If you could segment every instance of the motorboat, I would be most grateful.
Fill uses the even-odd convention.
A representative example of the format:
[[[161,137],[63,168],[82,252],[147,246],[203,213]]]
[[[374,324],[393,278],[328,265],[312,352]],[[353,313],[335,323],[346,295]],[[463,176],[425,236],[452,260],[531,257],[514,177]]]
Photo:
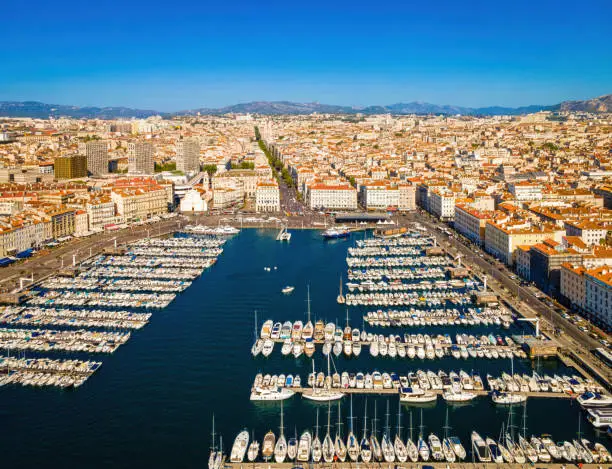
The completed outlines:
[[[235,463],[242,463],[248,448],[249,440],[249,435],[248,431],[242,430],[237,436],[234,441],[230,455],[230,462]]]
[[[281,290],[283,294],[289,294],[293,292],[295,288],[294,286],[286,286]]]
[[[312,434],[308,431],[304,431],[301,436],[299,440],[297,451],[297,461],[302,462],[307,462],[310,460],[312,441]]]
[[[262,456],[267,462],[274,454],[276,439],[275,434],[270,430],[265,436],[263,441],[262,450]]]
[[[473,431],[471,437],[472,446],[474,453],[480,462],[491,462],[492,459],[491,452],[485,441],[477,432]]]

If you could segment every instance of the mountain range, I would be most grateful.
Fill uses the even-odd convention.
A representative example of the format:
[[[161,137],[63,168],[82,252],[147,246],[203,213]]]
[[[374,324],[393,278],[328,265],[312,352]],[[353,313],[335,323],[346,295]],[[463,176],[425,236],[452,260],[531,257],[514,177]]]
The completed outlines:
[[[416,101],[407,103],[398,103],[389,105],[357,107],[312,103],[298,103],[287,101],[256,101],[218,108],[202,108],[169,113],[123,107],[84,107],[65,105],[49,104],[33,101],[0,101],[0,117],[30,117],[35,118],[62,117],[107,119],[130,118],[145,118],[156,115],[164,117],[193,115],[253,114],[276,115],[290,114],[295,115],[305,115],[314,113],[327,114],[345,114],[349,115],[362,114],[368,115],[389,113],[396,115],[416,114],[421,115],[435,114],[454,115],[519,115],[542,111],[564,111],[604,113],[612,112],[612,94],[581,101],[567,101],[554,105],[535,105],[513,108],[496,106],[475,108],[449,105],[439,105]]]

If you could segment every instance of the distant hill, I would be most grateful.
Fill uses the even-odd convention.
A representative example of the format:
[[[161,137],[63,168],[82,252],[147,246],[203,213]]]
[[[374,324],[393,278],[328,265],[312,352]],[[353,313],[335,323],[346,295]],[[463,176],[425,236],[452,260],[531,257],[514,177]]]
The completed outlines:
[[[61,117],[88,118],[110,119],[138,117],[139,118],[145,118],[159,114],[158,112],[150,110],[142,110],[123,107],[83,107],[64,105],[48,104],[32,101],[19,102],[11,101],[0,101],[0,116],[7,117],[27,117],[38,118]]]
[[[560,111],[579,111],[599,113],[608,113],[612,112],[612,94],[610,94],[588,100],[580,101],[568,101],[562,102],[559,106]]]
[[[198,114],[205,115],[241,114],[247,113],[269,115],[307,115],[312,113],[353,115],[358,113],[368,115],[388,113],[398,115],[416,114],[421,115],[435,114],[456,115],[519,115],[542,111],[564,111],[605,113],[612,112],[612,94],[592,99],[581,101],[566,101],[556,105],[548,106],[536,105],[514,108],[496,106],[476,108],[447,105],[439,105],[416,101],[415,102],[357,107],[312,103],[298,103],[287,101],[256,101],[218,108],[203,108],[187,110],[171,113],[164,113],[153,110],[143,110],[124,107],[83,107],[64,105],[47,104],[33,101],[20,102],[12,101],[0,101],[0,117],[29,117],[38,118],[61,117],[110,119],[127,118],[145,118],[156,115],[167,117]]]

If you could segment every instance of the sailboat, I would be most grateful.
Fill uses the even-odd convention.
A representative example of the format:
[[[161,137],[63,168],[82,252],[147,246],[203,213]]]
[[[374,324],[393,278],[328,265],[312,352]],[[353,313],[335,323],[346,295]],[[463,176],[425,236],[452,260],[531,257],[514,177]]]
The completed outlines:
[[[340,402],[338,402],[338,415],[337,430],[334,445],[336,455],[341,462],[345,462],[347,455],[347,449],[345,444],[342,438],[341,429]]]
[[[508,423],[506,428],[505,439],[504,443],[506,447],[511,454],[514,460],[518,464],[523,464],[526,462],[526,458],[520,446],[516,444],[512,435],[514,426],[512,422],[513,412],[512,407],[510,407],[509,412],[508,419]]]
[[[417,462],[419,457],[419,452],[417,447],[414,442],[413,437],[412,414],[412,410],[409,413],[409,422],[410,424],[409,428],[410,432],[409,437],[406,442],[406,447],[408,456],[412,462]]]
[[[382,439],[381,444],[383,455],[386,462],[390,463],[395,461],[395,454],[394,447],[391,441],[390,435],[389,422],[389,402],[387,399],[387,407],[385,429]]]
[[[213,413],[212,422],[212,430],[211,445],[209,458],[208,465],[209,469],[217,469],[216,463],[217,457],[217,453],[215,445],[215,422],[214,415]]]
[[[255,319],[254,338],[254,343],[251,350],[252,355],[255,357],[261,353],[263,349],[264,341],[262,338],[258,338],[257,333],[257,312],[256,310],[254,315]]]
[[[383,456],[381,447],[377,437],[377,404],[375,400],[375,406],[374,418],[372,422],[372,430],[370,438],[370,443],[372,452],[372,456],[373,460],[378,462],[383,460]]]
[[[339,391],[335,391],[331,386],[331,384],[326,384],[322,387],[315,387],[315,380],[313,380],[312,389],[310,392],[303,392],[302,395],[305,399],[321,402],[324,402],[341,399],[345,394]],[[327,355],[327,365],[328,363],[327,377],[331,376],[330,369],[330,357],[331,356]],[[313,362],[313,375],[316,376],[315,371],[314,359]]]
[[[505,404],[509,405],[521,403],[527,401],[527,395],[518,393],[494,391],[491,393],[493,402],[497,404]],[[513,361],[513,356],[514,355],[510,354],[511,366],[511,376],[514,380]]]
[[[319,436],[319,409],[317,409],[316,415],[316,419],[315,436],[312,442],[312,458],[313,462],[320,462],[322,457],[322,445]]]
[[[361,457],[363,462],[368,463],[371,461],[372,455],[371,446],[367,437],[367,398],[365,403],[364,418],[364,423],[363,434],[362,439],[360,443],[360,451]]]
[[[290,438],[288,442],[287,453],[287,457],[292,461],[296,459],[298,450],[298,445],[297,432],[295,428],[294,430],[294,437]]]
[[[315,350],[315,346],[313,340],[314,326],[311,320],[310,297],[310,289],[308,284],[307,289],[307,315],[308,319],[302,330],[302,338],[305,342],[304,348],[304,352],[309,358],[313,355]]]
[[[448,436],[448,430],[450,430],[448,415],[448,406],[446,409],[446,413],[444,431],[444,435],[442,443],[442,450],[445,458],[447,462],[452,463],[456,461],[456,455],[451,442]]]
[[[419,428],[420,429],[418,441],[417,446],[419,454],[423,461],[428,461],[430,457],[430,451],[428,446],[423,436],[423,413],[421,408],[421,422]]]
[[[360,452],[358,442],[353,430],[353,422],[354,418],[353,416],[352,393],[350,399],[350,419],[349,417],[350,424],[350,430],[347,439],[347,451],[350,459],[354,462],[358,460]]]
[[[352,330],[349,325],[348,307],[346,310],[346,326],[343,332],[343,348],[344,354],[349,358],[352,354]]]
[[[325,462],[329,463],[333,462],[335,454],[335,450],[334,443],[330,435],[330,420],[331,404],[332,403],[328,402],[328,413],[327,430],[326,435],[323,442],[323,458]]]
[[[339,294],[337,298],[337,303],[342,304],[346,303],[345,302],[345,298],[342,291],[342,276],[340,277],[339,290]]]
[[[398,405],[398,416],[397,431],[395,437],[394,443],[394,447],[395,455],[398,461],[402,463],[406,462],[408,458],[408,454],[406,446],[403,441],[401,437],[401,405]]]
[[[519,434],[519,440],[518,442],[521,449],[529,461],[534,464],[538,461],[538,457],[537,452],[531,445],[527,439],[526,434],[526,401],[523,405],[523,435]]]
[[[248,448],[247,454],[247,458],[249,462],[253,462],[257,459],[259,452],[260,446],[259,442],[255,440],[254,436],[253,434],[251,438],[252,440]]]
[[[287,449],[288,451],[287,443],[286,439],[284,435],[283,416],[283,403],[281,400],[281,418],[279,430],[279,437],[276,442],[276,444],[274,449],[274,453],[275,459],[277,463],[283,463],[287,455]]]
[[[504,461],[508,463],[513,463],[514,459],[511,453],[505,446],[502,441],[502,440],[504,433],[504,425],[502,421],[502,426],[500,432],[500,437],[498,438],[497,445],[498,448]]]

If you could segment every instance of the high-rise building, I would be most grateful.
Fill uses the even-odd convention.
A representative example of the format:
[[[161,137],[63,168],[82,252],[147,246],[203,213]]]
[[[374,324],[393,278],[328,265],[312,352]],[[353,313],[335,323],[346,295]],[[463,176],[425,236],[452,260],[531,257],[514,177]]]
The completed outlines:
[[[195,137],[187,138],[179,140],[176,144],[176,168],[184,173],[198,172],[200,168],[199,158],[200,148],[199,140]]]
[[[154,149],[153,144],[146,142],[133,142],[128,144],[128,174],[136,174],[145,175],[154,173],[154,159],[153,161]]]
[[[92,141],[86,142],[79,144],[79,153],[86,156],[87,164],[87,170],[90,175],[99,176],[108,174],[108,143],[104,140],[96,140]]]
[[[76,154],[58,157],[54,161],[54,175],[56,179],[70,179],[87,177],[87,159],[86,155]]]

